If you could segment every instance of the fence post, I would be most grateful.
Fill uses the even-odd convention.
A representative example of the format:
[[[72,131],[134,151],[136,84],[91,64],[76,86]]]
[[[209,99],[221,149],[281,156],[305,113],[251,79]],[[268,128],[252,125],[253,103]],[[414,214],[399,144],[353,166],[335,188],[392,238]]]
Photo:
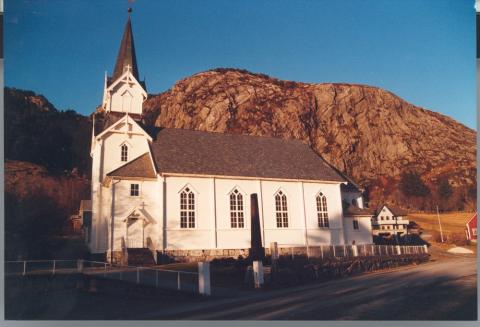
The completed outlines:
[[[158,286],[158,282],[159,284],[158,277],[158,270],[154,270],[156,271],[156,279],[155,284],[157,288]]]
[[[357,245],[352,245],[352,248],[353,256],[356,257],[358,256],[358,249]]]
[[[428,253],[428,248],[426,244],[424,246],[423,244],[424,250],[424,251],[427,255]]]
[[[181,283],[180,276],[180,272],[177,272],[177,290],[180,291],[181,289]]]
[[[21,275],[25,276],[26,274],[26,265],[27,261],[24,261],[23,266],[23,274]]]
[[[292,261],[294,258],[294,250],[292,246],[291,248],[291,255]]]
[[[323,245],[320,245],[321,257],[323,261],[324,258]]]
[[[363,256],[367,256],[366,244],[364,244],[363,247]]]
[[[136,283],[139,284],[140,282],[140,269],[138,266],[136,269],[137,274],[136,272]]]
[[[346,245],[343,245],[344,253],[344,257],[348,256],[345,254],[347,254],[346,251]]]
[[[397,255],[401,255],[401,248],[398,244],[396,247],[397,253]]]
[[[336,255],[335,250],[335,245],[332,245],[333,249],[333,256],[335,259]]]
[[[198,262],[199,284],[199,293],[203,295],[211,295],[210,278],[210,263],[208,262]]]
[[[105,263],[104,266],[104,277],[106,277],[107,265],[107,263]]]
[[[253,261],[253,266],[254,278],[255,288],[262,288],[260,287],[264,284],[264,280],[263,267],[262,261]]]
[[[55,274],[56,264],[56,260],[53,260],[53,265],[52,274]]]

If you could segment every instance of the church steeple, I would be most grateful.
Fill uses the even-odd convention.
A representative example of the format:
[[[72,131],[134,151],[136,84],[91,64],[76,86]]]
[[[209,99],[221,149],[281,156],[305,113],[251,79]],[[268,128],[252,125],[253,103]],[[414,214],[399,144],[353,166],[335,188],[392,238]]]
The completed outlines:
[[[139,81],[139,77],[136,58],[133,36],[131,22],[131,17],[130,17],[132,10],[130,7],[128,11],[129,15],[124,31],[113,74],[112,81],[114,81],[120,77],[127,69],[130,69],[134,77]]]
[[[102,102],[102,107],[105,112],[116,112],[127,113],[131,115],[142,115],[142,105],[147,97],[145,82],[139,80],[137,64],[130,16],[131,10],[129,8],[129,16],[124,31],[113,74],[111,78],[106,76],[105,80],[103,101]]]

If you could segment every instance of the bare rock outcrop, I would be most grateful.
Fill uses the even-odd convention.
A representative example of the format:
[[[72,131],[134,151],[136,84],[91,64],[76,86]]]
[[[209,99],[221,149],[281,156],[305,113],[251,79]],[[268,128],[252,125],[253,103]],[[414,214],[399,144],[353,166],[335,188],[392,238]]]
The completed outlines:
[[[237,133],[299,139],[307,143],[326,160],[364,186],[384,185],[386,180],[398,182],[401,172],[412,170],[418,172],[427,184],[433,184],[441,176],[447,177],[453,186],[476,185],[476,132],[448,117],[410,104],[390,92],[373,86],[333,83],[313,84],[278,80],[265,75],[236,69],[217,69],[196,74],[178,82],[169,90],[161,94],[150,96],[144,106],[147,120],[157,126],[193,129],[229,133]]]

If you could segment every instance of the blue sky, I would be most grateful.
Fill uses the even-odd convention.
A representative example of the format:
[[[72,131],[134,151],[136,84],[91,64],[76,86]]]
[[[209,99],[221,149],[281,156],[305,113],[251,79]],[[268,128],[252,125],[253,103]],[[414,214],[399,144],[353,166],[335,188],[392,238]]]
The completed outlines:
[[[159,93],[168,89],[178,80],[198,72],[218,67],[234,67],[267,74],[281,79],[308,82],[342,82],[368,84],[389,90],[413,104],[448,115],[474,129],[476,125],[475,34],[474,0],[343,0],[339,1],[303,0],[246,0],[242,1],[226,0],[136,0],[133,4],[132,22],[140,76],[145,77],[149,93]],[[112,72],[127,14],[128,0],[5,0],[5,81],[7,86],[31,90],[44,95],[59,109],[73,109],[83,114],[90,114],[101,101],[105,71]]]

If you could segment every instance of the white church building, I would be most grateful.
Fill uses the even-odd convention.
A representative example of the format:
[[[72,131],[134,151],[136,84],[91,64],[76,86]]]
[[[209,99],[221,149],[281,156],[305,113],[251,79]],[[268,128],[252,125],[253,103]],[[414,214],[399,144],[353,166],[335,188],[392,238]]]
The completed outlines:
[[[91,149],[92,165],[92,219],[88,244],[92,253],[107,254],[107,259],[122,262],[137,252],[146,252],[156,261],[162,254],[174,257],[197,256],[212,257],[247,255],[251,245],[251,194],[257,194],[261,242],[267,249],[272,241],[282,246],[310,246],[372,243],[371,214],[363,208],[362,195],[345,177],[327,163],[306,144],[296,140],[145,126],[142,117],[142,103],[147,99],[146,84],[139,80],[130,16],[125,29],[112,77],[106,77],[102,105],[94,115]]]

